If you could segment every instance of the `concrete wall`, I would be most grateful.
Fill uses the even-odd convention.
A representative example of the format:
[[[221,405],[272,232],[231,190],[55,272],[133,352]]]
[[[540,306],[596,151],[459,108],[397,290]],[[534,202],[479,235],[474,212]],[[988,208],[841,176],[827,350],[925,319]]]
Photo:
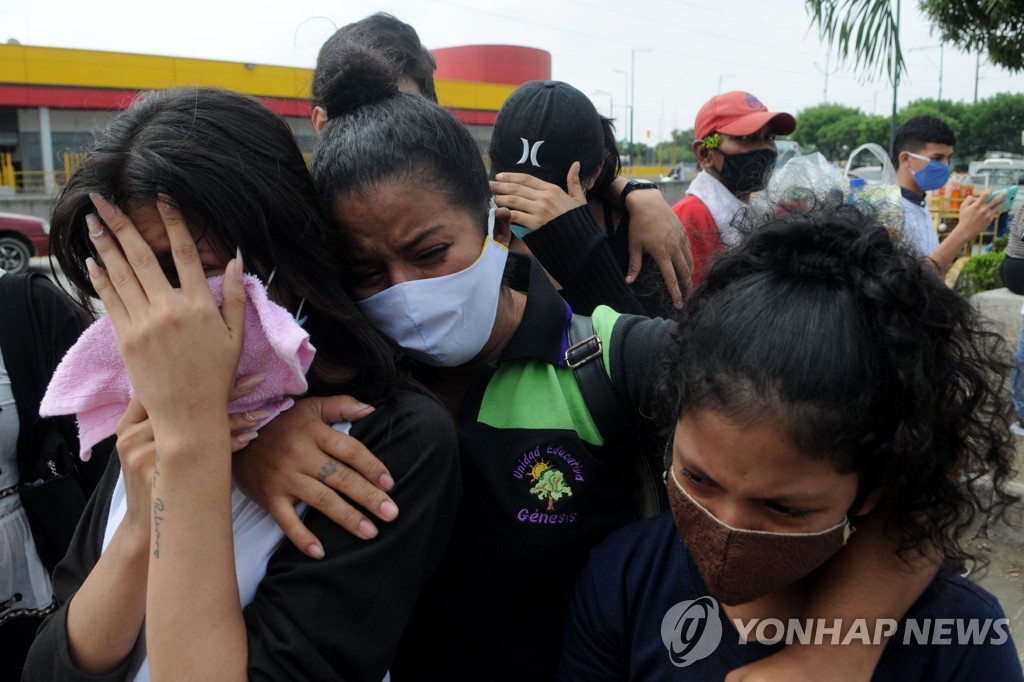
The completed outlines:
[[[55,196],[16,194],[12,196],[0,196],[0,212],[21,214],[34,216],[49,221]]]

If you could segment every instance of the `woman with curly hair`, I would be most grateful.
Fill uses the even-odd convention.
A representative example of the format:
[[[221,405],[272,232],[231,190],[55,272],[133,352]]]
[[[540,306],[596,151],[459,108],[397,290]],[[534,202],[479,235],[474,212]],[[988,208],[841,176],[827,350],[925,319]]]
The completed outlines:
[[[721,679],[732,670],[775,652],[793,631],[779,632],[795,622],[807,627],[800,611],[826,560],[850,560],[846,542],[855,527],[881,519],[908,566],[939,552],[947,563],[901,622],[842,623],[837,631],[812,620],[809,639],[880,646],[891,635],[872,680],[1019,680],[1022,673],[1004,614],[993,596],[955,572],[972,558],[964,533],[978,518],[997,518],[1015,498],[1004,489],[1012,471],[999,337],[982,329],[975,311],[912,256],[900,250],[870,217],[849,207],[783,218],[757,229],[738,249],[720,257],[689,301],[670,348],[660,400],[673,427],[667,483],[672,512],[616,532],[593,552],[574,592],[563,648],[563,679],[666,679],[682,666],[696,679]],[[952,622],[943,635],[920,630]]]

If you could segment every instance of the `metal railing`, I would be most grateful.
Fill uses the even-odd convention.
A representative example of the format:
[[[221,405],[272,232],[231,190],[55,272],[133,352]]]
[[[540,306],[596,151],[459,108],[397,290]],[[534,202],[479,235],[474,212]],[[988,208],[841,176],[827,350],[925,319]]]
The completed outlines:
[[[0,152],[0,192],[19,194],[48,194],[58,190],[66,184],[85,156],[85,152],[64,152],[62,156],[63,168],[52,171],[30,170],[15,170],[13,155],[9,152]]]

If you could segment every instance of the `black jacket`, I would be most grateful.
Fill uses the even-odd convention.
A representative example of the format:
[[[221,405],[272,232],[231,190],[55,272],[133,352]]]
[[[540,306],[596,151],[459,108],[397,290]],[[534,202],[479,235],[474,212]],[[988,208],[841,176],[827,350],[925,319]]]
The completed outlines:
[[[86,464],[79,460],[77,434],[73,416],[40,420],[38,409],[46,388],[59,362],[85,329],[87,322],[80,309],[43,274],[35,273],[19,275],[5,274],[0,277],[0,349],[11,383],[19,418],[17,457],[21,500],[28,516],[37,551],[50,572],[65,553],[89,495],[94,490],[105,467],[107,457],[99,455]],[[96,453],[109,453],[109,447],[96,447]]]

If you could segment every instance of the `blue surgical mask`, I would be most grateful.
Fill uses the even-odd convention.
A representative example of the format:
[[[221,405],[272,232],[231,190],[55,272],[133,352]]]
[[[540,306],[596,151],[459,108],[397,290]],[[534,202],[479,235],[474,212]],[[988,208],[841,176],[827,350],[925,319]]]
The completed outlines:
[[[914,179],[919,188],[923,191],[929,191],[937,189],[944,186],[948,180],[951,174],[951,166],[935,160],[909,151],[908,155],[917,159],[928,161],[928,165],[921,169],[913,173]]]

